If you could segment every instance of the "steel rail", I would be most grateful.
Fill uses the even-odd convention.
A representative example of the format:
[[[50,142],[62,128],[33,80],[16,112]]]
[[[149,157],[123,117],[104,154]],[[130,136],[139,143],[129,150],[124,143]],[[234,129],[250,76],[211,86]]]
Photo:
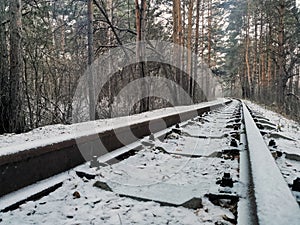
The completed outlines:
[[[0,197],[35,183],[71,169],[89,160],[94,156],[98,157],[115,150],[130,144],[143,137],[151,134],[151,132],[158,132],[163,129],[160,125],[163,119],[166,127],[169,127],[207,112],[220,107],[224,104],[229,104],[232,100],[227,100],[222,103],[213,103],[207,106],[203,106],[182,112],[169,115],[163,115],[159,118],[146,120],[139,123],[133,123],[127,126],[118,128],[95,134],[81,137],[77,139],[72,139],[35,148],[30,149],[12,154],[0,156]],[[83,146],[88,147],[91,151],[83,157],[79,149]],[[106,149],[98,149],[99,138]],[[129,130],[135,135],[127,135]],[[148,127],[151,121],[151,131]],[[122,142],[118,139],[122,138]]]
[[[261,134],[252,116],[244,102],[243,105],[243,117],[246,135],[246,142],[249,159],[250,179],[249,183],[252,187],[254,195],[253,201],[251,205],[255,207],[254,211],[256,211],[257,221],[254,218],[254,224],[265,225],[273,224],[274,225],[296,225],[300,224],[300,209],[293,195],[276,164],[274,159]]]

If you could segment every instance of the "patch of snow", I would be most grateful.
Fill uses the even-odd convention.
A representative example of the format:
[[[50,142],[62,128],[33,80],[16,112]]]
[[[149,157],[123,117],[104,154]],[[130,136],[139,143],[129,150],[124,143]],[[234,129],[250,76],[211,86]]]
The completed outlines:
[[[245,101],[245,102],[250,108],[250,109],[263,116],[267,118],[279,128],[279,130],[275,131],[277,132],[273,131],[270,133],[277,133],[286,137],[293,139],[295,141],[291,141],[283,138],[272,138],[276,140],[278,146],[278,150],[282,151],[283,152],[292,153],[300,155],[300,124],[295,121],[288,119],[281,115],[249,101]],[[266,134],[266,138],[267,142],[270,139],[267,137],[271,135],[267,135]]]
[[[14,211],[0,214],[3,224],[61,224],[63,220],[63,224],[106,224],[110,225],[119,224],[207,224],[214,224],[219,221],[223,221],[224,214],[232,219],[233,214],[227,209],[214,205],[205,198],[202,198],[203,208],[195,210],[188,209],[183,207],[174,207],[162,206],[155,202],[144,202],[125,197],[121,197],[116,193],[105,191],[93,186],[96,180],[85,180],[78,177],[74,172],[69,172],[69,178],[64,181],[63,186],[52,193],[34,202],[30,201]],[[162,179],[167,179],[167,186],[162,185],[160,191],[163,193],[169,192],[169,195],[178,198],[186,191],[183,187],[187,187],[192,183],[200,182],[197,188],[204,188],[205,182],[207,187],[213,188],[216,184],[215,183],[216,178],[222,175],[224,169],[229,169],[227,163],[220,163],[221,159],[211,159],[211,166],[207,163],[207,159],[201,158],[194,159],[188,164],[181,171],[177,171],[179,166],[187,160],[184,158],[176,158],[171,155],[153,152],[149,149],[145,149],[138,155],[133,156],[112,166],[103,167],[99,170],[97,179],[102,179],[124,181],[130,182],[136,185],[141,183],[136,179],[126,180],[128,176],[142,177],[151,181],[158,181]],[[172,184],[176,184],[181,185],[181,183],[186,183],[178,193]],[[175,171],[179,172],[174,177],[168,178],[164,175],[170,175]],[[75,198],[72,194],[76,191],[80,193],[80,198]],[[238,162],[234,161],[232,174],[236,169]],[[141,167],[145,162],[147,166],[143,169]],[[157,159],[151,160],[154,156]],[[135,186],[131,186],[132,191]],[[129,190],[124,188],[123,191]],[[131,171],[127,170],[131,167]]]
[[[68,176],[67,173],[62,173],[34,184],[26,187],[14,192],[1,197],[0,206],[0,211],[4,209],[9,206],[13,205],[15,203],[20,202],[27,198],[31,197],[37,193],[38,193],[49,188],[50,187],[66,180]]]

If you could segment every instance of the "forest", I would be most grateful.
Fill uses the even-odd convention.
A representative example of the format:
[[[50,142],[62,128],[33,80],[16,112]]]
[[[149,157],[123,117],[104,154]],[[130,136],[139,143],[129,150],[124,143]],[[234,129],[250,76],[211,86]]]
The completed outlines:
[[[175,96],[173,101],[144,93],[142,99],[129,98],[130,103],[117,99],[118,94],[127,86],[140,78],[153,77],[160,77],[179,85],[194,103],[205,101],[219,97],[218,90],[222,90],[222,97],[231,97],[249,99],[265,105],[300,122],[300,7],[296,0],[137,0],[0,0],[0,133],[22,133],[43,126],[53,124],[74,124],[74,100],[81,78],[97,59],[112,54],[136,59],[130,64],[119,63],[114,57],[106,62],[106,66],[116,68],[99,93],[95,95],[93,76],[89,76],[88,82],[89,90],[84,91],[89,103],[89,119],[100,119],[138,113],[169,106],[185,104]],[[169,55],[163,52],[168,42],[172,48],[168,48],[177,61],[177,66],[168,64],[165,58]],[[167,84],[162,83],[153,85],[157,89],[164,89]],[[151,52],[151,59],[145,60],[145,53],[149,48]],[[129,112],[121,111],[127,103],[131,106]],[[150,93],[146,86],[141,85],[137,88]],[[173,95],[180,95],[176,90],[169,87]],[[157,46],[152,43],[166,43]]]

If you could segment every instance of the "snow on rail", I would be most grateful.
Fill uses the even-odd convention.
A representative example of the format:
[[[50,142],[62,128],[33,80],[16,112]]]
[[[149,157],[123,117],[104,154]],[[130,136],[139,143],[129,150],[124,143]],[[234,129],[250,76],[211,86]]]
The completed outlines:
[[[273,158],[260,133],[245,104],[243,102],[243,110],[246,129],[248,146],[250,158],[250,162],[252,170],[252,174],[255,192],[256,203],[258,220],[260,225],[270,224],[271,220],[273,225],[282,225],[286,224],[293,225],[298,225],[300,222],[300,210],[298,205],[282,175]]]
[[[147,121],[161,118],[163,116],[170,116],[195,110],[207,107],[211,107],[228,102],[229,99],[221,98],[213,101],[200,103],[195,105],[171,107],[129,116],[107,119],[101,119],[96,121],[92,121],[69,125],[52,125],[39,128],[24,134],[8,134],[0,135],[0,156],[12,154],[29,149],[50,145],[64,141],[78,138],[119,128]]]

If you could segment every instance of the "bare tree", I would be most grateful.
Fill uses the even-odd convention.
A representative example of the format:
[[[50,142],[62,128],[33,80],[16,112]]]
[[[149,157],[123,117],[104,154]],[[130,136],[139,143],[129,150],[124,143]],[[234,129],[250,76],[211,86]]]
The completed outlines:
[[[141,0],[141,2],[138,1],[140,0],[135,0],[136,25],[137,34],[136,39],[136,61],[137,63],[136,68],[137,74],[141,79],[142,77],[142,84],[143,84],[141,88],[142,90],[142,95],[147,97],[141,99],[140,106],[140,112],[148,111],[149,109],[149,95],[148,97],[147,94],[148,90],[148,86],[143,78],[146,76],[145,72],[145,68],[146,66],[144,61],[145,51],[143,42],[145,41],[145,21],[147,4],[146,0]]]
[[[191,77],[193,76],[192,63],[192,50],[193,52],[192,45],[192,36],[193,18],[194,0],[190,0],[189,2],[188,15],[188,27],[187,46],[188,51],[187,62],[187,71],[188,75],[187,80],[187,89],[189,94],[191,94],[192,89],[190,84],[191,82]]]
[[[92,65],[94,58],[94,52],[93,43],[94,45],[93,38],[93,0],[88,0],[87,4],[88,8],[88,16],[87,14],[88,20],[88,75],[89,73],[88,77],[89,97],[89,112],[90,120],[94,120],[95,118],[95,104],[94,87],[93,70],[91,65]]]
[[[23,132],[25,123],[24,122],[24,114],[22,106],[23,101],[22,100],[22,83],[21,85],[22,79],[22,50],[21,46],[22,24],[22,16],[21,11],[22,7],[21,0],[11,0],[10,3],[10,64],[10,103],[9,132]]]
[[[7,20],[5,12],[5,9],[8,3],[6,0],[4,0],[0,2],[0,54],[0,86],[1,84],[0,93],[0,134],[9,131],[9,123],[8,125],[9,119],[9,78],[8,57],[7,41],[6,30],[6,24],[1,22]]]

